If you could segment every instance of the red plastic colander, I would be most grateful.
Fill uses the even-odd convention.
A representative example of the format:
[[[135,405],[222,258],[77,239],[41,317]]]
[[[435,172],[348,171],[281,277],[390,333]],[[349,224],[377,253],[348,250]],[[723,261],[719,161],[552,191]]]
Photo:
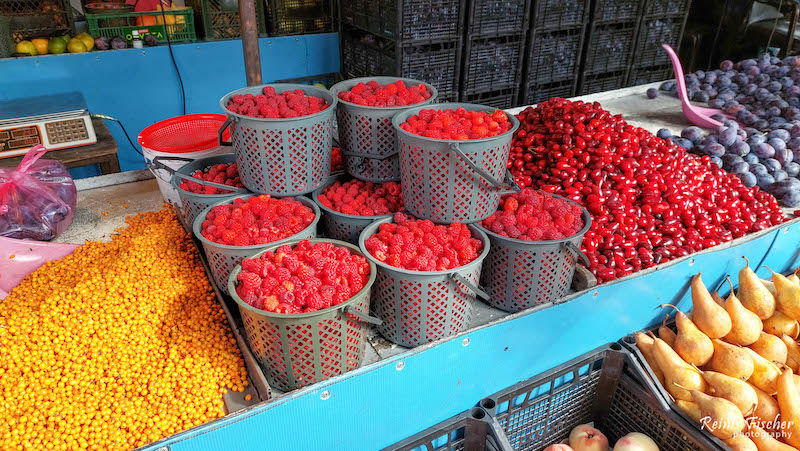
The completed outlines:
[[[220,114],[202,113],[179,116],[164,120],[147,127],[138,135],[138,143],[143,147],[157,152],[174,153],[182,153],[205,150],[218,145],[218,132],[225,120],[225,115]],[[226,130],[223,136],[223,140],[230,141],[230,132]]]

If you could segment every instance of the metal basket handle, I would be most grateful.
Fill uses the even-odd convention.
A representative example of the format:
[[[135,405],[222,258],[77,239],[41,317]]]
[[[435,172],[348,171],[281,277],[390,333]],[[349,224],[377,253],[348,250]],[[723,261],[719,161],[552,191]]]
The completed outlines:
[[[490,295],[480,288],[474,284],[470,282],[465,278],[459,274],[454,272],[450,274],[450,278],[457,281],[461,283],[474,292],[480,298],[487,302],[491,299]]]
[[[380,325],[384,322],[379,318],[360,312],[350,305],[346,305],[343,310],[345,314],[355,316],[359,320],[363,322],[375,325]]]
[[[180,157],[171,157],[157,156],[151,161],[145,160],[146,165],[151,171],[160,170],[165,170],[170,174],[182,179],[192,181],[201,185],[214,187],[223,190],[232,194],[237,193],[244,193],[249,192],[244,188],[238,188],[227,185],[221,184],[200,179],[177,172],[176,170],[160,162],[163,160],[170,161],[192,162],[196,160]]]
[[[497,180],[472,162],[461,150],[458,143],[450,143],[449,145],[450,149],[456,153],[468,166],[496,188],[502,190],[512,190],[515,192],[521,191],[521,187],[516,183],[508,170],[507,169],[504,182],[510,181],[510,183],[504,183]]]
[[[224,131],[229,127],[232,122],[232,118],[229,116],[227,116],[221,127],[218,131],[218,144],[221,146],[232,146],[232,142],[225,142],[223,138]]]
[[[571,242],[565,242],[563,245],[564,247],[573,253],[582,260],[584,264],[587,268],[591,265],[587,255],[580,250],[576,245]]]

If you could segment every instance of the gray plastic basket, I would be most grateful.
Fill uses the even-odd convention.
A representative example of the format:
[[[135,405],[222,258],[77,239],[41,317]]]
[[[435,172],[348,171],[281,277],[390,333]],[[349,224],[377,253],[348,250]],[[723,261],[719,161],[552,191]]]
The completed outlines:
[[[374,216],[359,216],[342,213],[331,209],[323,205],[319,202],[318,197],[326,187],[338,180],[345,180],[346,176],[340,176],[331,179],[330,183],[314,192],[311,198],[324,213],[321,220],[325,234],[327,237],[357,245],[359,237],[363,229],[374,221],[391,217],[393,214]]]
[[[309,193],[323,185],[327,180],[330,173],[333,133],[333,117],[338,101],[329,91],[302,84],[271,84],[244,88],[229,93],[220,100],[220,105],[228,117],[219,131],[220,145],[232,145],[236,156],[242,182],[250,191],[277,196],[290,196]],[[228,101],[236,94],[260,94],[265,86],[271,86],[279,93],[300,88],[306,95],[323,98],[330,107],[320,112],[298,118],[278,119],[255,118],[233,113],[226,108]],[[232,143],[223,143],[222,134],[230,125]]]
[[[519,126],[519,121],[512,115],[508,115],[513,127],[507,132],[494,137],[462,141],[435,139],[412,134],[400,128],[402,123],[425,107],[416,107],[397,114],[392,121],[397,133],[400,155],[403,196],[407,210],[415,216],[441,223],[459,222],[470,223],[484,219],[496,211],[502,191],[510,189],[520,190],[506,168],[513,135]],[[462,108],[493,113],[497,108],[467,103],[444,103],[436,105],[436,109],[451,109]]]
[[[315,218],[307,228],[296,234],[280,240],[262,245],[236,246],[221,244],[210,241],[201,234],[201,226],[207,215],[214,206],[232,203],[236,198],[249,198],[254,194],[245,194],[228,198],[204,209],[195,219],[193,225],[194,235],[202,242],[205,253],[211,268],[214,281],[223,293],[228,294],[227,285],[229,274],[243,259],[251,256],[260,251],[275,245],[285,244],[292,241],[316,238],[317,226],[320,219],[321,213],[316,204],[306,197],[299,196],[295,199],[314,210]]]
[[[587,258],[580,249],[583,236],[591,227],[591,216],[585,208],[581,207],[584,226],[577,234],[564,239],[548,241],[526,241],[499,235],[476,223],[478,228],[488,235],[491,245],[481,276],[481,284],[490,296],[489,304],[504,311],[517,312],[533,307],[558,302],[568,292],[579,256],[588,268],[589,263]],[[572,202],[558,195],[550,195]]]
[[[366,250],[365,241],[376,232],[381,223],[393,222],[393,217],[371,223],[365,228],[359,238],[359,245],[364,255],[378,266],[378,271],[373,298],[373,311],[383,322],[377,329],[389,341],[407,347],[413,347],[431,342],[457,334],[468,329],[473,318],[475,297],[488,298],[487,294],[477,287],[483,262],[489,252],[490,244],[487,235],[473,225],[469,226],[474,238],[479,239],[484,243],[483,251],[476,259],[465,265],[450,271],[419,271],[407,270],[391,266],[377,260]]]
[[[407,78],[383,76],[381,77],[366,77],[350,79],[338,83],[330,88],[331,93],[338,98],[338,93],[347,91],[360,82],[366,83],[373,80],[381,84],[391,83],[401,80],[407,85],[424,84],[432,94],[430,98],[420,103],[409,106],[389,107],[379,107],[359,105],[339,99],[339,105],[337,109],[337,117],[339,136],[346,168],[349,174],[363,181],[382,182],[400,180],[400,164],[397,155],[396,134],[391,122],[393,115],[408,109],[436,102],[438,92],[435,87],[422,81]]]
[[[293,314],[271,313],[246,304],[236,293],[235,288],[241,267],[240,263],[233,269],[227,282],[227,288],[239,308],[250,346],[260,364],[264,368],[269,384],[283,391],[294,390],[344,373],[359,367],[364,357],[366,342],[366,323],[377,324],[381,321],[369,315],[370,293],[377,274],[375,265],[370,262],[370,280],[355,296],[344,302],[316,312]],[[358,247],[340,241],[323,239],[311,239],[312,243],[327,242],[350,249],[353,254],[364,256]],[[295,246],[300,240],[288,242],[273,243],[265,250],[247,257],[252,258],[283,245]]]

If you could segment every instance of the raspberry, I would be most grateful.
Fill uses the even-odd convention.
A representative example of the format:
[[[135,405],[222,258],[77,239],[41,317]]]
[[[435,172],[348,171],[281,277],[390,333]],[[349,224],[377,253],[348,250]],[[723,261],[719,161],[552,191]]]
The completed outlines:
[[[412,116],[399,127],[411,133],[437,139],[463,140],[470,139],[477,139],[495,136],[505,133],[511,129],[511,125],[505,113],[499,110],[490,115],[485,112],[475,111],[467,111],[462,108],[452,110],[421,109],[417,115]],[[411,98],[418,102],[416,93],[405,94],[403,89],[397,92],[400,99]],[[506,119],[499,121],[494,118]]]
[[[244,292],[249,294],[255,292],[255,290],[261,286],[261,279],[258,275],[248,272],[242,271],[237,276],[237,280],[240,280],[242,283],[242,288]]]
[[[319,199],[322,204],[322,194],[330,204],[325,206],[342,213],[360,216],[372,216],[390,214],[404,209],[399,182],[389,182],[382,184],[374,184],[370,182],[364,182],[357,180],[353,180],[344,183],[337,181],[325,188]],[[347,194],[339,196],[342,192]]]
[[[297,117],[326,109],[328,105],[322,99],[295,92],[285,92],[278,94],[273,87],[267,86],[262,90],[263,94],[254,95],[248,94],[244,96],[235,96],[227,103],[227,108],[233,112],[253,117],[270,118],[280,118]]]

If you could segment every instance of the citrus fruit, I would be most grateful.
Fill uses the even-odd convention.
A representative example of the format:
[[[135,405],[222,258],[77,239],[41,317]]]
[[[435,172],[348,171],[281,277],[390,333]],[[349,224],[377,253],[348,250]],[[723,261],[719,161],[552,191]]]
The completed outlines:
[[[31,41],[36,48],[38,52],[40,55],[47,54],[48,52],[48,40],[43,38],[36,38],[31,40]]]
[[[94,47],[95,43],[93,37],[87,33],[81,33],[74,37],[76,38],[83,42],[87,50],[87,51],[91,51]]]
[[[68,33],[67,35],[60,36],[56,38],[59,39],[63,41],[65,46],[68,44],[71,39]]]
[[[320,83],[314,83],[313,86],[321,89],[327,89],[325,85]]]
[[[16,53],[24,54],[28,54],[34,56],[38,55],[38,51],[35,45],[31,41],[23,40],[18,43],[16,47]]]
[[[70,53],[84,53],[88,51],[86,46],[80,39],[74,38],[69,41],[67,45],[67,51]]]
[[[49,53],[54,54],[63,54],[66,50],[67,44],[60,37],[56,37],[50,39],[48,43],[48,49]]]

